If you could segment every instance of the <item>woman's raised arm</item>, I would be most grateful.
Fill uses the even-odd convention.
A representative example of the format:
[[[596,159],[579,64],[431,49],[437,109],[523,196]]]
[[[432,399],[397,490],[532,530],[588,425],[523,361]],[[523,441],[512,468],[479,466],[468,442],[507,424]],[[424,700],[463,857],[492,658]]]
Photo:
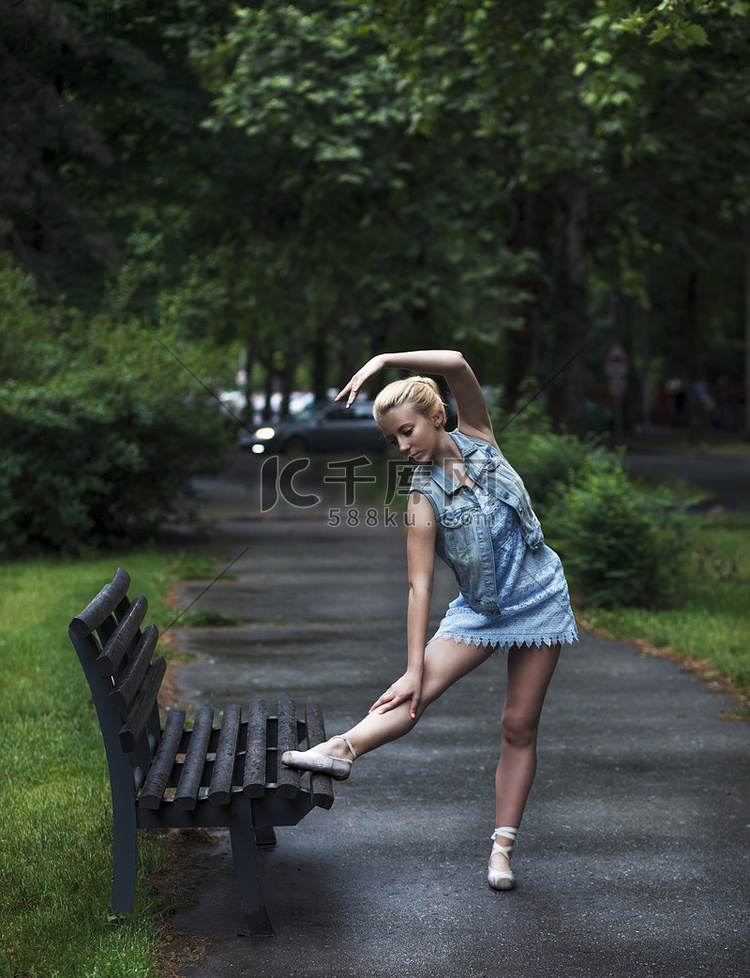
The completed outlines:
[[[376,355],[354,374],[350,381],[337,395],[337,400],[347,396],[347,408],[353,403],[365,383],[384,369],[395,368],[440,375],[444,377],[456,401],[458,416],[458,427],[464,433],[496,444],[489,414],[481,388],[473,371],[461,353],[453,350],[423,350],[398,353],[385,353]]]

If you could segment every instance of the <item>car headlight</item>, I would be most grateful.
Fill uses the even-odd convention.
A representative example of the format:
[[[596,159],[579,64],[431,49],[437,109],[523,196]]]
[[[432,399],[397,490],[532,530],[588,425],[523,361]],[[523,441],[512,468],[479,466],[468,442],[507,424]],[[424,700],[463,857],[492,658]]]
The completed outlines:
[[[258,454],[262,454],[265,450],[265,446],[261,444],[257,444],[252,445],[251,449],[252,453]]]
[[[265,441],[269,440],[273,438],[275,434],[275,430],[271,427],[263,427],[255,431],[256,437],[261,440]]]

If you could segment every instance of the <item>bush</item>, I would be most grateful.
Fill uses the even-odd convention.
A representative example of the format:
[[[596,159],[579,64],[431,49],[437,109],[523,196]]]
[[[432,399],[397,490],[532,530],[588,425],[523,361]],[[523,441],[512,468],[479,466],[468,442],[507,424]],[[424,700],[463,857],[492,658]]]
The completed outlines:
[[[506,453],[509,461],[521,475],[537,511],[541,515],[545,514],[548,507],[561,491],[579,478],[592,458],[605,456],[604,450],[598,448],[594,441],[583,441],[569,434],[560,434],[532,432],[520,443],[514,444]]]
[[[563,487],[569,485],[581,474],[589,458],[606,454],[594,436],[582,440],[570,434],[553,432],[549,419],[534,402],[528,402],[519,413],[507,415],[498,409],[493,412],[493,424],[498,442],[505,456],[522,477],[537,512],[542,516],[548,504]]]
[[[159,392],[127,381],[118,384],[113,377],[107,395],[96,401],[90,393],[62,384],[52,389],[10,384],[0,391],[0,427],[4,436],[0,452],[0,551],[15,555],[30,544],[72,553],[86,546],[99,546],[123,539],[142,540],[162,521],[182,514],[190,497],[190,477],[197,469],[220,461],[216,418],[200,403],[173,405],[168,388]]]
[[[135,322],[117,323],[104,317],[90,323],[74,310],[37,304],[28,278],[0,264],[0,554],[15,555],[32,545],[68,553],[121,540],[142,540],[163,521],[183,514],[190,497],[190,482],[195,472],[220,466],[224,449],[233,443],[233,433],[222,414],[209,405],[192,377],[156,342],[153,329]]]
[[[589,604],[602,607],[623,606],[657,607],[669,603],[678,592],[686,565],[687,523],[684,505],[679,503],[671,491],[663,487],[644,492],[630,481],[617,456],[606,457],[589,458],[577,480],[560,492],[547,515],[545,529],[560,551],[572,588],[583,592]]]

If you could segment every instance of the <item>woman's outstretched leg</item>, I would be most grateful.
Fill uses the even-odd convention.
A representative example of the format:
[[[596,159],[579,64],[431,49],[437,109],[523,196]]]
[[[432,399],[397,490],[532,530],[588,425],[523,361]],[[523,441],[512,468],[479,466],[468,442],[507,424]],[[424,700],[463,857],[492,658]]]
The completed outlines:
[[[545,645],[534,648],[511,648],[508,653],[506,699],[501,721],[501,755],[496,774],[496,827],[519,827],[536,771],[536,749],[538,728],[545,696],[559,657],[559,645],[552,648]],[[491,870],[509,871],[509,859],[502,852],[494,852],[490,861]],[[495,842],[502,846],[512,846],[513,837],[498,835]]]
[[[406,734],[415,726],[425,709],[453,684],[488,658],[492,653],[492,649],[459,643],[451,639],[439,638],[429,643],[425,651],[422,694],[416,718],[411,718],[409,701],[404,701],[394,708],[378,710],[367,714],[363,719],[342,736],[337,736],[316,747],[314,751],[345,760],[353,760],[349,745],[358,757]]]

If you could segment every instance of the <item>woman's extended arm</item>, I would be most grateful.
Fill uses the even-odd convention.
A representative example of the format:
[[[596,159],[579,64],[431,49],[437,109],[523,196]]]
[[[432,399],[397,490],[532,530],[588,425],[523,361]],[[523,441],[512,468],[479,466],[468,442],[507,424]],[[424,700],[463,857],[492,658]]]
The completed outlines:
[[[363,385],[384,369],[396,368],[444,376],[456,401],[458,413],[458,427],[465,434],[488,441],[497,447],[488,410],[481,388],[473,371],[460,352],[449,350],[425,350],[399,353],[385,353],[376,355],[354,374],[350,381],[337,395],[337,400],[347,395],[347,408],[353,403]]]
[[[432,505],[421,493],[411,493],[409,500],[409,531],[407,547],[408,558],[409,590],[407,629],[408,653],[406,673],[383,693],[369,710],[387,712],[406,700],[410,700],[410,715],[416,719],[421,696],[424,660],[434,569],[436,526]]]

